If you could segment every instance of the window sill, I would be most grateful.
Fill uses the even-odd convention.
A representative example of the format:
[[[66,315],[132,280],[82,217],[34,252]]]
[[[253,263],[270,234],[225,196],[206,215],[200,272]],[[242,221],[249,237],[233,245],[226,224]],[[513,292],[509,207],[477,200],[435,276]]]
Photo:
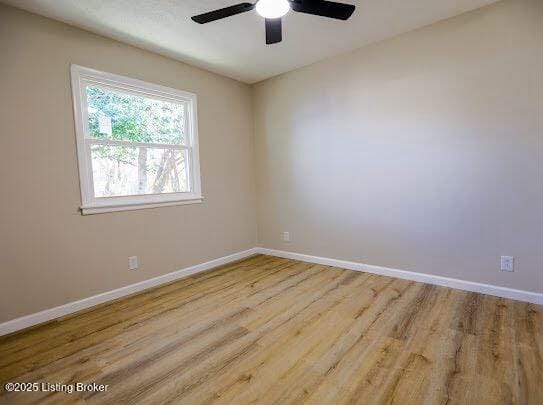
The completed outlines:
[[[89,215],[123,211],[147,209],[171,206],[193,204],[202,203],[204,199],[203,197],[198,197],[189,199],[173,201],[154,202],[132,203],[109,205],[88,205],[80,207],[82,215]]]

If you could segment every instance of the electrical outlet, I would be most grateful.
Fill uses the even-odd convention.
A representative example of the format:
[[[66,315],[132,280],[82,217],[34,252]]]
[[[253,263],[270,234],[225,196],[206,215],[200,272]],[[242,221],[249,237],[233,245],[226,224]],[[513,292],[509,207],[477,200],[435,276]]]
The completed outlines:
[[[132,256],[128,258],[128,269],[130,270],[134,270],[138,269],[138,260],[137,256]]]
[[[282,238],[284,242],[290,242],[290,233],[288,232],[283,232]]]
[[[514,257],[512,256],[501,256],[501,271],[512,272],[514,272]]]

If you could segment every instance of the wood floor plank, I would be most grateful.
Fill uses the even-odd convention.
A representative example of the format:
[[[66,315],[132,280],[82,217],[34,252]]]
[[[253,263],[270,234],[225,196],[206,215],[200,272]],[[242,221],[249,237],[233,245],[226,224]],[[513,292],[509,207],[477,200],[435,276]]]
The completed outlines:
[[[248,278],[258,272],[266,272],[269,265],[277,267],[277,262],[259,256],[254,259],[220,267],[212,272],[206,272],[170,284],[135,295],[129,300],[123,299],[82,312],[85,317],[71,315],[48,323],[38,328],[31,329],[23,336],[15,335],[4,338],[0,361],[0,367],[5,365],[8,354],[11,361],[17,357],[34,355],[36,350],[43,351],[49,342],[53,347],[63,342],[75,340],[88,333],[94,332],[98,328],[104,329],[108,326],[108,322],[114,322],[119,320],[112,316],[112,312],[122,313],[126,319],[130,319],[137,312],[152,313],[153,306],[164,305],[169,297],[177,302],[180,298],[180,290],[189,285],[193,287],[207,280],[206,287],[211,288],[214,282],[209,279],[216,279],[215,284],[221,286],[227,279],[221,279],[228,271],[230,279],[237,279],[238,272],[247,272],[248,268],[252,272],[242,278]],[[51,339],[47,342],[40,342],[46,328]],[[183,290],[181,293],[194,294],[194,288]],[[42,343],[38,347],[34,344],[38,342]],[[65,322],[68,318],[71,322]],[[257,258],[262,260],[256,261]]]
[[[80,312],[0,339],[0,384],[10,381],[71,384],[79,382],[108,384],[106,392],[46,392],[18,393],[0,392],[0,403],[21,403],[60,404],[87,403],[106,404],[115,403],[250,404],[348,404],[543,404],[543,307],[511,300],[331,267],[260,255],[252,257]]]

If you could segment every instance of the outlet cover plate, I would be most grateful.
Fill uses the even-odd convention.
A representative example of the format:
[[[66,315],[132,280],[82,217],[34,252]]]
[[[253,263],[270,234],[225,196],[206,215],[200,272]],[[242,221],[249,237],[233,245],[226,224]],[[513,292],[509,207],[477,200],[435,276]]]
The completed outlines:
[[[134,270],[138,269],[138,260],[137,256],[132,256],[128,258],[128,266],[129,270]]]
[[[501,256],[501,271],[512,272],[514,272],[514,257],[512,256]]]

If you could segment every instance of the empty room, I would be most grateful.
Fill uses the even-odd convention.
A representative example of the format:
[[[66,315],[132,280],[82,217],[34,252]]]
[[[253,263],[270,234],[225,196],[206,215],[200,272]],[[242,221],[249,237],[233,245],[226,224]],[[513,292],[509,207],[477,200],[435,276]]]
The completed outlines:
[[[249,0],[0,0],[0,404],[495,404],[543,405],[543,0]]]

